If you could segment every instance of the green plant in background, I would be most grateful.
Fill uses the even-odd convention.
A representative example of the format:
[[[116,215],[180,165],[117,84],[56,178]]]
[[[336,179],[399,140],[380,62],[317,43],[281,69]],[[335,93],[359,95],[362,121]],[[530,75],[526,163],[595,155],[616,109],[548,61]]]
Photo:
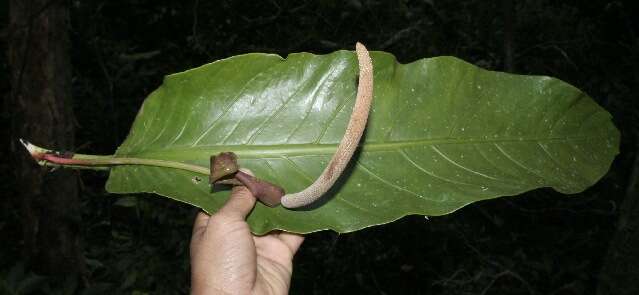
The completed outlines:
[[[365,136],[347,171],[320,204],[299,211],[258,204],[248,218],[254,232],[260,234],[276,229],[305,233],[326,229],[347,232],[389,222],[409,214],[444,215],[475,201],[520,193],[540,187],[551,187],[562,193],[577,193],[592,185],[606,172],[618,151],[619,133],[612,123],[610,115],[580,90],[560,80],[543,76],[523,76],[487,71],[453,57],[439,57],[419,60],[409,64],[400,64],[387,52],[371,52],[375,70],[373,104]],[[70,165],[77,168],[110,169],[107,191],[114,193],[152,192],[214,212],[226,199],[228,192],[213,190],[206,181],[210,155],[231,151],[238,155],[240,164],[259,177],[281,186],[287,191],[298,191],[309,185],[323,170],[341,139],[355,98],[357,69],[355,56],[350,51],[338,51],[328,55],[292,54],[284,59],[277,55],[256,53],[236,56],[166,77],[164,83],[146,99],[125,141],[112,156],[66,155],[61,156],[95,162],[98,166],[85,167]],[[46,149],[30,146],[32,153],[51,153]],[[53,165],[41,159],[40,165]]]

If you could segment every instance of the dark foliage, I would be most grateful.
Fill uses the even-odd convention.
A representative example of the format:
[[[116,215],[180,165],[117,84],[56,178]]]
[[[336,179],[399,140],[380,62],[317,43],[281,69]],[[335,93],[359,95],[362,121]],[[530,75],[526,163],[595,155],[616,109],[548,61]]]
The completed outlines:
[[[513,1],[515,14],[511,23],[505,21],[504,1],[404,0],[383,1],[379,0],[264,1],[70,0],[74,109],[77,119],[77,152],[111,154],[123,140],[145,96],[161,84],[163,76],[232,55],[249,52],[269,52],[281,54],[304,51],[323,53],[351,47],[358,39],[372,49],[393,52],[402,63],[434,55],[454,55],[488,69],[505,70],[505,50],[509,46],[513,49],[512,69],[515,73],[553,75],[586,91],[613,114],[615,122],[622,132],[622,154],[618,156],[607,176],[586,192],[569,197],[544,189],[517,196],[477,203],[441,218],[408,217],[394,223],[343,235],[327,232],[309,235],[296,258],[291,294],[595,294],[600,271],[616,226],[636,154],[639,125],[639,26],[635,20],[639,12],[637,1],[563,1],[541,0]],[[75,281],[58,281],[32,273],[20,259],[20,215],[3,197],[0,207],[0,294],[187,294],[189,286],[188,244],[195,209],[153,196],[114,196],[104,192],[105,173],[82,172],[82,217],[88,288]],[[4,54],[0,61],[0,88],[7,93],[7,62]],[[16,192],[13,181],[0,181],[0,188],[7,196]],[[4,106],[0,120],[4,127],[12,112]],[[12,169],[3,158],[0,168],[3,177]],[[0,18],[6,24],[7,4],[3,1]],[[3,141],[0,150],[6,158],[9,142]],[[8,138],[6,129],[0,128],[1,138]],[[6,51],[5,35],[1,47]]]

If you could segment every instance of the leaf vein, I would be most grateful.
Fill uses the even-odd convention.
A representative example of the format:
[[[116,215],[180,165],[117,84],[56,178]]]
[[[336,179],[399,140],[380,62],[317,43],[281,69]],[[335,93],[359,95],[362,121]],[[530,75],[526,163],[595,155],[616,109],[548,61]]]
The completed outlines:
[[[277,110],[273,113],[256,128],[249,138],[247,144],[252,144],[256,138],[260,136],[266,127],[268,123],[270,123],[272,119],[279,115],[279,114],[290,101],[308,84],[311,79],[306,79],[290,96],[279,106]]]
[[[525,170],[525,171],[530,173],[542,180],[545,180],[545,178],[541,176],[533,170],[533,169],[522,164],[518,161],[516,160],[508,153],[497,143],[494,143],[495,147],[507,158],[518,166]]]
[[[506,172],[502,169],[486,156],[483,150],[477,147],[477,144],[473,144],[473,149],[490,165],[496,170],[498,170],[512,178],[516,180],[517,176]],[[501,180],[505,183],[509,184],[513,186],[517,186],[518,187],[527,185],[526,183],[514,182],[509,182],[505,180]]]
[[[284,156],[281,157],[281,158],[286,160],[290,165],[292,165],[295,170],[306,180],[310,183],[311,183],[315,180],[313,178],[308,175],[302,170],[300,166],[288,157]]]
[[[305,123],[309,116],[311,112],[311,110],[313,106],[317,100],[318,96],[317,93],[322,86],[324,86],[329,79],[330,76],[336,71],[335,68],[331,68],[330,72],[325,75],[322,79],[322,80],[313,91],[313,97],[311,102],[307,108],[305,112],[305,114],[302,120],[296,127],[289,135],[286,139],[285,142],[289,143],[289,141],[295,134],[299,129]]]
[[[423,198],[423,196],[412,191],[402,187],[389,182],[376,174],[368,168],[365,165],[358,161],[358,165],[362,168],[362,170],[371,176],[377,179],[382,183],[394,189],[407,192],[411,194],[420,198]]]
[[[436,147],[436,145],[432,145],[431,148],[432,149],[438,154],[446,160],[455,166],[456,166],[468,172],[496,181],[501,181],[500,179],[487,175],[469,168],[465,166],[458,163],[450,158]]]
[[[329,120],[325,125],[325,126],[320,134],[320,135],[314,142],[314,143],[318,143],[322,141],[328,131],[328,130],[335,120],[339,114],[346,106],[348,101],[351,101],[347,99],[343,99],[339,106],[336,109],[331,116]],[[351,92],[350,96],[348,97],[354,96],[352,95],[356,92]]]
[[[224,109],[210,124],[207,128],[194,142],[191,146],[196,146],[208,133],[212,131],[215,126],[228,112],[232,107],[234,105],[238,102],[243,95],[247,87],[258,77],[271,68],[269,67],[258,71],[255,75],[245,82],[236,95],[231,101]]]
[[[417,169],[426,174],[437,179],[443,180],[443,181],[459,185],[462,185],[477,186],[472,184],[461,182],[460,182],[446,178],[442,176],[440,176],[426,169],[422,166],[417,163],[402,149],[399,150],[400,155],[404,158],[410,163]]]

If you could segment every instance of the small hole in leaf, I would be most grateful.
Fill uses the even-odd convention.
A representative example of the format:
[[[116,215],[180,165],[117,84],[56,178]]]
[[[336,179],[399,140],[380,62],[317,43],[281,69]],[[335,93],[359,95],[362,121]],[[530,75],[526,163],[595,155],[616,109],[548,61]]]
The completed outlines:
[[[199,184],[202,180],[200,177],[196,176],[192,178],[192,182],[195,184]]]

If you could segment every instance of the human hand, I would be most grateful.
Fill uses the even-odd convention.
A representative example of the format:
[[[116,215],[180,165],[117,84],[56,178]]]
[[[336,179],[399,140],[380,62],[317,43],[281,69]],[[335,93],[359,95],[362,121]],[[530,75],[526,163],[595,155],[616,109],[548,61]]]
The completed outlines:
[[[203,212],[199,212],[195,220],[190,248],[191,258],[191,294],[288,294],[292,272],[292,260],[294,255],[303,241],[304,237],[300,235],[283,232],[272,232],[263,236],[253,236],[245,219],[255,205],[256,199],[245,186],[235,186],[227,203],[217,212],[211,216]]]

